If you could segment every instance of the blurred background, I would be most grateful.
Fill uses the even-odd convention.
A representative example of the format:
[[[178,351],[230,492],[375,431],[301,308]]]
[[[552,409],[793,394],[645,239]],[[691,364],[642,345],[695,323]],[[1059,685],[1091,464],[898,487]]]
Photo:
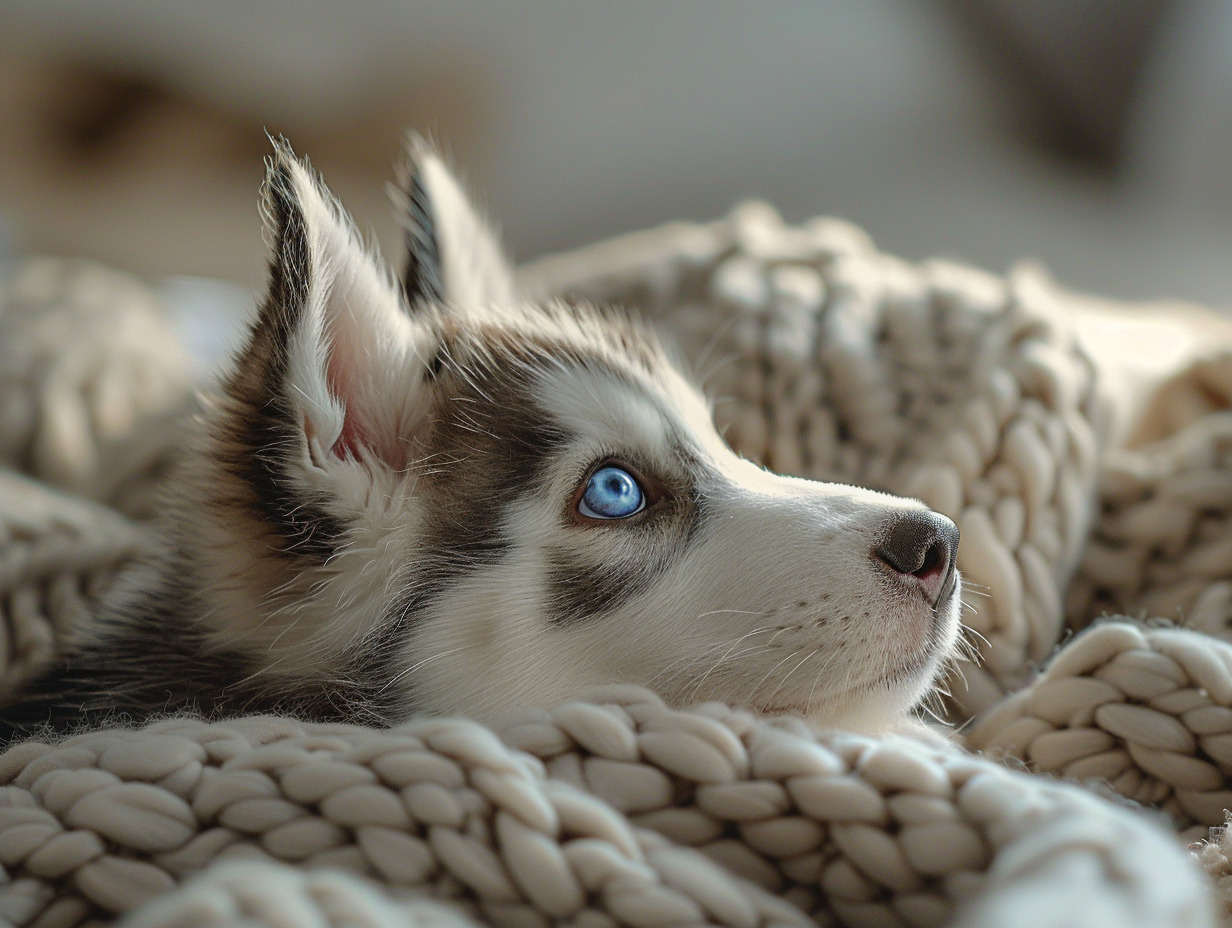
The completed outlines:
[[[397,232],[384,189],[404,126],[428,131],[451,151],[521,260],[670,219],[713,219],[747,196],[767,198],[791,221],[828,212],[866,227],[883,248],[909,258],[946,255],[999,271],[1023,257],[1041,260],[1067,286],[1132,299],[1174,297],[1232,308],[1232,4],[1219,0],[818,0],[753,4],[731,0],[482,2],[478,0],[214,0],[0,0],[0,250],[93,256],[163,281],[182,302],[226,292],[245,307],[262,281],[264,260],[257,196],[269,131],[285,133],[390,255],[397,255]]]

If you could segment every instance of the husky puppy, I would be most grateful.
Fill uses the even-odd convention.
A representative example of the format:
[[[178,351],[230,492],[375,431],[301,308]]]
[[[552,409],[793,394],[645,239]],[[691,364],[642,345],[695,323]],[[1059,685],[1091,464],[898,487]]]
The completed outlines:
[[[118,583],[94,621],[15,705],[0,713],[0,739],[188,711],[211,717],[263,712],[385,725],[421,713],[451,713],[486,720],[511,706],[554,703],[614,681],[646,685],[676,704],[713,699],[864,730],[893,726],[929,689],[958,637],[957,528],[921,504],[870,491],[771,474],[730,451],[716,431],[707,402],[651,334],[622,311],[555,302],[529,306],[518,299],[501,249],[436,153],[412,141],[403,178],[407,254],[400,282],[362,244],[351,222],[311,169],[278,140],[262,192],[272,243],[268,293],[218,396],[209,403],[167,503],[159,551]]]

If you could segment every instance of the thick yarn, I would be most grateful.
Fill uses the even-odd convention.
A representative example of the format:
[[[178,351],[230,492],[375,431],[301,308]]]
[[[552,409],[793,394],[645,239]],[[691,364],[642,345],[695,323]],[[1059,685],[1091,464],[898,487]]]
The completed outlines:
[[[165,470],[191,402],[195,365],[173,330],[168,310],[152,291],[133,278],[91,262],[40,258],[21,263],[0,284],[0,466],[17,469],[50,485],[111,506],[140,519],[153,513],[157,483]]]
[[[914,925],[1210,925],[1200,872],[1159,824],[1096,794],[1109,788],[1157,807],[1190,838],[1223,822],[1232,720],[1232,648],[1208,637],[1227,624],[1220,597],[1229,567],[1213,549],[1228,511],[1227,428],[1219,408],[1177,410],[1174,426],[1131,447],[1113,445],[1117,401],[1072,329],[1067,298],[1034,271],[998,278],[948,264],[909,265],[880,254],[857,229],[825,219],[790,228],[758,205],[711,225],[674,225],[540,262],[522,273],[528,294],[574,293],[633,305],[669,331],[707,379],[729,438],[747,454],[781,470],[916,495],[959,521],[971,624],[984,666],[966,665],[950,708],[972,745],[1042,772],[1103,783],[1096,792],[1011,770],[951,745],[826,733],[713,705],[680,712],[639,691],[598,693],[593,701],[522,713],[490,731],[463,721],[425,720],[385,732],[257,718],[216,725],[170,719],[136,732],[89,732],[56,745],[25,743],[0,756],[0,916],[17,924],[96,925],[120,915],[142,926],[394,924],[793,924],[804,911],[817,923]],[[140,390],[107,390],[130,410],[128,439],[112,440],[95,411],[91,375],[40,379],[17,351],[1,358],[0,409],[15,426],[3,461],[28,475],[0,482],[0,525],[24,525],[26,551],[56,535],[42,560],[1,546],[0,603],[25,586],[43,591],[21,621],[43,636],[5,671],[18,681],[144,542],[143,528],[108,508],[34,484],[29,477],[114,504],[151,497],[176,441],[155,425],[187,391],[168,385],[159,407]],[[53,359],[76,312],[105,328],[110,307],[51,288],[17,315],[0,301],[0,330],[19,318],[26,351]],[[99,340],[64,369],[114,373],[109,357],[138,351],[156,365],[165,333],[157,338]],[[1104,610],[1202,620],[1200,632],[1108,620],[1061,644]],[[1228,864],[1220,838],[1197,853],[1225,900]],[[37,439],[62,403],[75,404],[70,439]],[[1151,535],[1161,517],[1188,506],[1164,540]],[[48,606],[55,583],[76,593],[59,613]]]
[[[21,475],[0,468],[0,699],[10,699],[25,681],[51,658],[57,641],[91,616],[99,598],[121,568],[145,549],[146,532],[117,512],[98,504],[75,498]]]
[[[1100,515],[1082,558],[1078,574],[1068,592],[1068,612],[1073,626],[1081,628],[1100,615],[1115,614],[1166,618],[1232,642],[1232,412],[1222,411],[1201,416],[1175,433],[1141,448],[1112,450],[1100,479]],[[1222,376],[1232,379],[1232,357],[1222,361]]]
[[[629,926],[700,924],[743,928],[819,924],[929,926],[952,924],[957,906],[962,925],[1057,924],[1056,914],[1081,910],[1084,925],[1210,925],[1210,899],[1199,874],[1170,836],[1146,819],[1069,786],[1017,773],[949,746],[812,731],[796,720],[765,720],[715,704],[688,711],[670,710],[649,693],[632,688],[596,694],[592,701],[519,714],[493,732],[464,720],[422,720],[381,732],[260,717],[218,724],[169,719],[138,732],[112,731],[80,735],[55,746],[34,742],[11,748],[0,763],[0,858],[10,881],[0,887],[0,916],[15,924],[75,926],[132,911],[132,924],[163,928],[216,924],[240,912],[259,925],[353,924],[361,911],[376,924],[397,924],[408,889],[489,924]],[[206,875],[177,892],[177,882],[203,870]],[[356,878],[312,876],[324,867]]]

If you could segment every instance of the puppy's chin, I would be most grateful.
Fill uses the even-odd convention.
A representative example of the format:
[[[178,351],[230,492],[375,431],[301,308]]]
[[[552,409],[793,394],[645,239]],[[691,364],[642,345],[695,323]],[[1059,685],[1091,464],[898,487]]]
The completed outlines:
[[[750,707],[764,716],[791,716],[802,718],[814,727],[872,734],[909,731],[922,725],[913,712],[934,688],[952,651],[958,623],[955,617],[952,631],[943,625],[914,661],[899,668],[891,675],[879,680],[856,686],[844,692],[824,694],[820,699],[816,692],[804,694],[800,702],[793,702],[786,693],[773,702],[753,703]]]
[[[815,728],[840,730],[863,734],[881,734],[898,731],[918,723],[911,711],[918,702],[919,690],[926,689],[928,684],[922,680],[917,687],[905,687],[901,685],[872,688],[863,693],[853,694],[844,700],[794,706],[789,704],[754,707],[759,714],[769,717],[794,717],[802,719]]]

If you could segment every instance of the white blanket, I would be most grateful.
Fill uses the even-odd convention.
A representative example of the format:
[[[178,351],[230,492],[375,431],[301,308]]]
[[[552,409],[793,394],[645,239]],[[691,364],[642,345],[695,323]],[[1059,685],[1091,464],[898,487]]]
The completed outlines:
[[[488,730],[462,720],[422,720],[384,732],[256,718],[216,724],[173,718],[135,732],[87,733],[59,744],[26,743],[0,755],[0,918],[22,925],[93,925],[121,916],[137,926],[399,924],[798,924],[1207,926],[1226,911],[1231,868],[1218,841],[1188,855],[1172,830],[1194,840],[1223,822],[1232,765],[1232,531],[1232,341],[1223,325],[1194,312],[1178,318],[1066,296],[1032,270],[998,278],[948,264],[909,265],[879,253],[857,229],[825,219],[790,228],[756,204],[716,224],[670,226],[540,262],[520,275],[526,293],[564,292],[629,303],[670,331],[705,376],[732,444],[779,470],[916,495],[960,523],[969,627],[982,661],[964,665],[943,705],[971,747],[1017,759],[1031,774],[949,744],[812,731],[800,721],[761,719],[717,705],[674,711],[640,690],[598,692],[590,701],[521,714]],[[38,260],[19,268],[0,298],[0,494],[0,603],[5,687],[16,689],[143,544],[157,489],[191,398],[187,364],[161,309],[137,283],[92,266]],[[1185,629],[1111,619],[1069,638],[1106,612],[1185,621]],[[1163,810],[1154,816],[1108,799],[1112,791]],[[1137,361],[1125,348],[1147,342]]]

